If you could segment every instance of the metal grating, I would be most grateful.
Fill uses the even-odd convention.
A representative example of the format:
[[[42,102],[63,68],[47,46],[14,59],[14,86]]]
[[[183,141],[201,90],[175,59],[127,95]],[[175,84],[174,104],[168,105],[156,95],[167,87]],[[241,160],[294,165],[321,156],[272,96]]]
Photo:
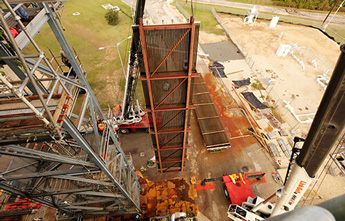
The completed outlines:
[[[192,77],[198,76],[195,71],[199,24],[195,24],[191,18],[191,22],[187,24],[157,25],[146,26],[140,24],[139,29],[142,53],[141,72],[141,76],[146,104],[149,114],[151,136],[158,166],[159,172],[168,172],[183,171],[186,158],[186,148],[188,148],[187,140],[189,128],[189,121],[190,109],[193,108],[191,100],[192,87],[193,83]],[[134,26],[134,32],[138,29]]]
[[[201,131],[207,150],[214,150],[228,148],[230,144],[226,135],[223,127],[218,116],[217,112],[211,97],[209,94],[207,87],[202,77],[200,77],[195,79],[194,85],[193,98],[193,102],[196,108],[196,114]]]

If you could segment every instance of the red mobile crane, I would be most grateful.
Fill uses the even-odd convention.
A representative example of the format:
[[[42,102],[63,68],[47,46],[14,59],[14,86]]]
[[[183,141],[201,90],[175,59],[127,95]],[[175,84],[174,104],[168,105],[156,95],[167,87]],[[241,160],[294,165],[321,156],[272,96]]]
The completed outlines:
[[[134,117],[134,119],[127,120],[123,120],[118,124],[116,129],[118,129],[120,133],[125,134],[130,132],[131,131],[135,132],[137,128],[138,129],[148,129],[150,126],[148,118],[146,113],[142,111],[141,114],[135,115],[138,117]],[[121,110],[122,106],[118,105],[117,106],[113,108],[113,110],[115,114],[115,116],[120,117],[122,112]]]
[[[134,31],[131,44],[131,48],[129,56],[129,60],[127,68],[126,81],[123,103],[122,105],[117,105],[113,110],[115,114],[114,120],[116,124],[115,129],[117,129],[122,133],[128,133],[130,129],[134,132],[140,128],[149,129],[149,122],[147,114],[143,111],[139,104],[139,103],[136,91],[137,82],[139,78],[140,72],[138,65],[138,57],[137,55],[140,43],[139,33]],[[134,25],[139,25],[139,20],[143,18],[144,8],[145,4],[145,0],[137,0],[134,21]]]

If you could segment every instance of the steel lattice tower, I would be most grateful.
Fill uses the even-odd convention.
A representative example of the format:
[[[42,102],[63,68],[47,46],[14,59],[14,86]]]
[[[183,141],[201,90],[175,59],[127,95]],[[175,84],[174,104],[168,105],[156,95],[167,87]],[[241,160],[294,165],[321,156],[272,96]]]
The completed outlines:
[[[85,77],[85,73],[78,58],[69,46],[56,19],[60,16],[58,12],[63,3],[37,3],[40,11],[26,27],[19,18],[9,4],[12,1],[2,0],[7,9],[3,9],[0,18],[5,36],[0,44],[0,61],[2,65],[0,77],[0,151],[1,167],[0,188],[14,195],[31,199],[58,209],[59,218],[70,217],[84,217],[99,216],[117,213],[141,213],[139,199],[141,187],[129,161],[123,152],[112,128],[112,115],[108,114],[108,121],[102,110]],[[49,60],[36,43],[33,38],[47,21],[77,76],[71,79],[71,69],[59,63],[58,59]],[[22,30],[16,38],[12,37],[8,22],[12,19]],[[102,134],[98,131],[97,122],[101,118],[108,125]],[[34,54],[24,55],[22,51],[29,43],[35,50]],[[85,90],[85,94],[79,93]],[[52,62],[58,63],[53,66]]]

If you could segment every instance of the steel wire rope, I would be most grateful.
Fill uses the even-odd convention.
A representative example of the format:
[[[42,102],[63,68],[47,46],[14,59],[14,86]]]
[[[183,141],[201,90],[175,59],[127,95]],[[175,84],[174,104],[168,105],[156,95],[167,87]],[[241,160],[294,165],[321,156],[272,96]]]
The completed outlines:
[[[191,9],[193,19],[194,17],[194,11],[193,6],[194,8],[193,4],[193,0],[191,0]]]
[[[318,192],[318,191],[323,183],[326,177],[327,173],[323,171],[327,170],[326,169],[326,168],[330,168],[330,166],[331,166],[333,162],[330,163],[331,159],[331,157],[329,157],[329,158],[321,173],[322,175],[323,173],[323,177],[318,187],[317,188],[316,192]],[[332,154],[334,154],[340,149],[341,145],[342,142],[343,144],[343,141],[345,134],[344,134],[338,143],[337,147],[334,150]],[[309,192],[308,197],[316,185],[318,181],[313,185],[313,186],[312,190]],[[312,204],[315,198],[314,197],[311,201],[310,205]],[[305,203],[306,199],[304,202]]]

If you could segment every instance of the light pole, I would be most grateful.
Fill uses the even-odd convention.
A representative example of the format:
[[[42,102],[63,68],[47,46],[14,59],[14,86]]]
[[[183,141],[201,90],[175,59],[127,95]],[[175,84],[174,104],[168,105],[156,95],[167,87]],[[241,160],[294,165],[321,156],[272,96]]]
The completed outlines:
[[[121,55],[119,49],[120,44],[123,42],[132,38],[132,36],[129,36],[125,39],[124,39],[115,45],[100,47],[99,46],[99,50],[103,50],[103,49],[111,47],[115,47],[116,46],[119,56],[123,72],[123,73],[126,79],[126,76],[125,69],[123,64]]]
[[[324,31],[326,31],[326,29],[333,19],[337,13],[342,7],[345,1],[345,0],[343,1],[342,2],[339,6],[335,13],[334,13],[332,17],[327,24],[324,25],[323,30]],[[325,20],[326,20],[328,16],[327,16]]]

